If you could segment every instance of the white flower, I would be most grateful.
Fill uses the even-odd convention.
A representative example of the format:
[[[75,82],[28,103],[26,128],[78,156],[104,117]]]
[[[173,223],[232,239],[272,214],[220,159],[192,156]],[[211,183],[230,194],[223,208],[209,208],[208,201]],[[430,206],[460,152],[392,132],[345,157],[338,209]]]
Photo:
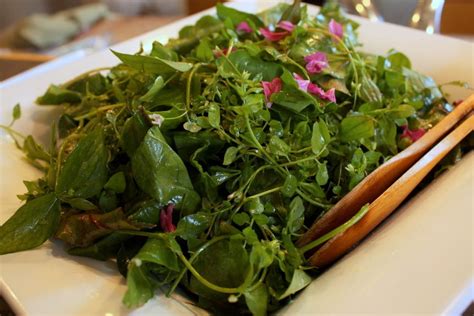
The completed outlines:
[[[164,117],[159,114],[155,113],[151,114],[150,113],[149,117],[152,123],[153,124],[159,126],[160,128],[162,124],[165,119]]]

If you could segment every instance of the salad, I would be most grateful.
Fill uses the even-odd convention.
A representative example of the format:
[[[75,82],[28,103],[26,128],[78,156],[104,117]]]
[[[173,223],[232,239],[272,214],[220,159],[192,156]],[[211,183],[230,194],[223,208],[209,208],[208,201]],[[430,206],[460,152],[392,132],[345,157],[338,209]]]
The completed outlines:
[[[336,4],[329,2],[317,16],[308,16],[306,8],[296,1],[291,5],[282,4],[256,15],[217,5],[217,16],[204,16],[194,25],[183,28],[178,37],[165,44],[154,42],[150,52],[139,51],[133,55],[112,51],[122,63],[114,67],[91,70],[61,85],[52,85],[36,102],[42,106],[61,106],[62,114],[52,123],[50,144],[46,147],[15,131],[11,126],[21,115],[20,105],[14,107],[12,124],[0,127],[9,132],[30,163],[45,173],[37,181],[24,181],[27,192],[18,197],[26,203],[0,228],[0,255],[35,248],[51,237],[64,241],[69,254],[103,260],[114,260],[129,286],[122,303],[131,308],[139,307],[153,297],[158,287],[170,294],[179,287],[193,297],[199,305],[216,313],[249,313],[261,315],[277,310],[311,282],[321,269],[307,265],[305,255],[319,244],[297,248],[296,241],[315,221],[373,170],[418,139],[452,109],[438,85],[432,79],[413,70],[409,59],[397,50],[378,56],[362,52],[357,39],[357,23],[344,16]]]

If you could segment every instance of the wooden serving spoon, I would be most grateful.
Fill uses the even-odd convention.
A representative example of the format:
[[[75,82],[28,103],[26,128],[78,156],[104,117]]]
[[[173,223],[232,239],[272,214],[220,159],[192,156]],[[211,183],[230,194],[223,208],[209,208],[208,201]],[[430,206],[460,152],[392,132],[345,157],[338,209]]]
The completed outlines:
[[[345,196],[332,208],[312,225],[310,229],[297,241],[296,246],[301,247],[322,236],[343,224],[350,219],[366,204],[374,201],[391,185],[430,149],[434,144],[451,130],[454,126],[474,109],[474,93],[458,106],[440,122],[431,129],[420,139],[385,163],[370,174]],[[319,262],[315,258],[313,262]],[[436,157],[431,157],[428,159],[433,159]]]
[[[435,146],[396,181],[374,201],[370,204],[367,211],[363,217],[348,229],[337,235],[328,241],[309,258],[310,264],[317,267],[323,267],[331,263],[344,254],[355,244],[361,240],[368,234],[400,205],[405,199],[422,180],[436,165],[445,156],[463,139],[473,131],[474,127],[474,116],[472,114],[447,136]]]

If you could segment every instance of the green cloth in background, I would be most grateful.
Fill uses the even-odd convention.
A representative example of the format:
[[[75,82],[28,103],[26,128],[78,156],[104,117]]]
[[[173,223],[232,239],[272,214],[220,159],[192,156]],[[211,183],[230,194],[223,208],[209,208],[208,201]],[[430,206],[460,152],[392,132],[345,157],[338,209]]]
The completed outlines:
[[[12,48],[33,48],[41,50],[58,46],[65,43],[82,31],[87,29],[99,20],[105,17],[110,13],[104,4],[89,4],[57,13],[53,15],[39,14],[35,14],[28,17],[17,23],[8,30],[5,33],[0,40],[0,46]]]

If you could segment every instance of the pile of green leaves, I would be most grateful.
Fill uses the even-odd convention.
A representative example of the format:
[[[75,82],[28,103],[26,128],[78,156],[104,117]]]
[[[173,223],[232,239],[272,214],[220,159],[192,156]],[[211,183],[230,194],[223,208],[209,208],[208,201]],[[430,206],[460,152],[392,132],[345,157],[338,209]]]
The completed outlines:
[[[123,301],[129,307],[138,307],[153,297],[156,289],[163,286],[170,294],[179,286],[196,297],[200,305],[215,311],[249,312],[259,316],[275,310],[311,282],[308,272],[316,271],[306,264],[304,255],[293,243],[312,223],[373,170],[411,143],[409,139],[400,137],[403,127],[428,129],[440,119],[449,105],[432,79],[414,71],[407,56],[395,51],[379,56],[359,52],[356,34],[357,24],[343,16],[336,5],[330,3],[314,18],[297,1],[292,6],[283,4],[257,15],[240,12],[222,5],[217,5],[217,16],[204,16],[195,25],[182,28],[178,37],[165,45],[155,42],[151,52],[131,55],[113,52],[123,62],[113,68],[93,70],[61,85],[52,85],[36,102],[41,105],[61,106],[64,112],[53,124],[49,150],[37,144],[31,135],[17,142],[33,165],[44,171],[44,176],[36,181],[25,181],[28,192],[19,197],[26,202],[0,229],[0,255],[30,249],[53,237],[66,241],[69,254],[105,260],[114,258],[121,273],[127,278],[128,290]],[[336,88],[337,103],[327,102],[299,89],[292,73],[297,73],[326,89]],[[290,35],[277,42],[266,41],[259,35],[258,28],[277,24],[279,20],[291,21],[297,26]],[[304,57],[316,51],[326,52],[330,65],[320,73],[312,75],[306,73]],[[271,96],[272,107],[267,108],[261,81],[269,81],[279,76],[283,83],[282,90]],[[327,31],[331,18],[344,25],[344,38],[337,42]],[[177,229],[163,229],[163,213],[170,205],[174,209],[172,220]],[[244,20],[255,32],[241,33],[235,29]],[[20,117],[20,108],[15,106],[14,121]],[[7,127],[17,140],[22,137]]]

